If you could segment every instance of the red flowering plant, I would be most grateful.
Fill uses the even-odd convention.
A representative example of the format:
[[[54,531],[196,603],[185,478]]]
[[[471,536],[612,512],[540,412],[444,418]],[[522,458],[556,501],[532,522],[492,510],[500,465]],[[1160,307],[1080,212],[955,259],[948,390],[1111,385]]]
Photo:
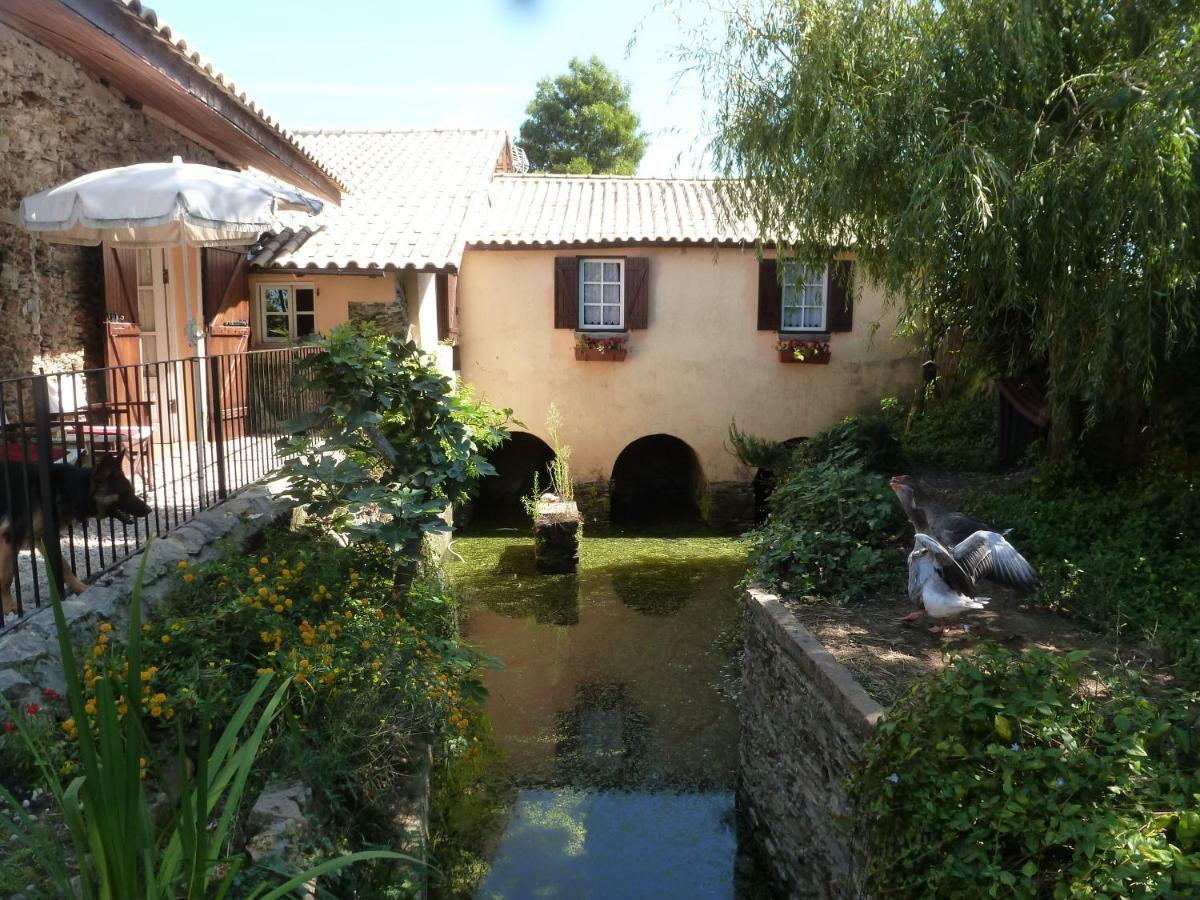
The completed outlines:
[[[626,350],[626,338],[622,336],[596,338],[580,335],[576,342],[576,349],[583,351],[593,350],[602,353]]]
[[[12,717],[0,724],[0,769],[11,783],[29,786],[39,784],[41,774],[35,756],[29,753],[19,734],[19,729],[15,718],[19,716],[27,732],[37,735],[50,750],[51,761],[61,772],[68,771],[70,751],[59,739],[60,724],[65,714],[61,695],[53,689],[45,688],[40,693],[40,702],[32,702],[16,707],[8,707],[8,715]]]
[[[821,340],[807,340],[793,338],[789,339],[782,339],[778,341],[776,348],[780,353],[790,353],[798,360],[803,360],[821,356],[827,356],[830,352],[830,342]]]

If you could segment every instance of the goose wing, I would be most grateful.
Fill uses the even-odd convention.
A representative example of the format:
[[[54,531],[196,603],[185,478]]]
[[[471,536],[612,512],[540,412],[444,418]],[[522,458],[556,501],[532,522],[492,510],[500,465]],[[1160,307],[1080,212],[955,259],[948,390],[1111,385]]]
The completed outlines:
[[[1039,580],[1036,570],[1002,535],[993,531],[977,530],[954,547],[953,556],[973,579],[988,579],[998,584],[1026,591],[1035,590]]]
[[[935,535],[946,547],[954,547],[977,531],[994,531],[989,525],[969,515],[959,512],[942,512],[936,518]]]
[[[937,573],[952,590],[968,598],[976,596],[974,579],[953,555],[936,539],[924,534],[918,534],[915,539],[917,545],[928,551],[937,569]]]

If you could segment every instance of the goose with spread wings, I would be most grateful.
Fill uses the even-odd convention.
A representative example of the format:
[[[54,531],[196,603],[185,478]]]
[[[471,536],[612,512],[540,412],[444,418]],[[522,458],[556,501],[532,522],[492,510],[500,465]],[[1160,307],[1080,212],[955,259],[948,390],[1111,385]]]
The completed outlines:
[[[986,580],[1027,593],[1036,589],[1039,579],[1036,570],[1005,537],[1006,533],[963,513],[946,510],[931,501],[911,476],[899,475],[892,478],[891,486],[916,532],[930,537],[940,544],[972,581]]]
[[[926,615],[937,621],[952,619],[970,610],[984,609],[990,600],[975,596],[975,581],[949,551],[934,538],[921,532],[915,535],[914,547],[908,558],[908,591],[910,599],[921,601],[923,608],[902,618],[901,623],[908,624]],[[940,633],[942,626],[936,625],[930,629],[931,633]]]

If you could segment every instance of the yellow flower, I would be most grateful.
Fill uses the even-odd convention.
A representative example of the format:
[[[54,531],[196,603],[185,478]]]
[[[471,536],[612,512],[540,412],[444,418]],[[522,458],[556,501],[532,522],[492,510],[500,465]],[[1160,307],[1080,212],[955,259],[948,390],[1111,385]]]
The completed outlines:
[[[293,679],[296,683],[303,684],[307,683],[307,678],[305,674],[301,673],[295,675]]]
[[[151,699],[154,704],[159,705],[163,704],[167,700],[167,696],[163,693],[160,692],[155,694]]]
[[[177,569],[184,570],[188,568],[188,562],[180,560],[177,564]]]
[[[287,608],[291,608],[293,605],[293,600],[290,598],[285,598],[284,604]]]
[[[93,656],[96,658],[100,658],[104,653],[104,649],[103,645],[98,645],[93,648]]]
[[[360,645],[363,650],[366,650],[370,648],[371,644],[370,640],[363,640]]]
[[[94,716],[96,713],[96,701],[93,699],[89,699],[85,705],[85,712],[89,715]]]
[[[256,675],[260,676],[273,673],[274,669],[267,667],[261,667],[256,670]]]
[[[128,709],[127,703],[123,699],[118,706],[118,710],[119,714],[123,715],[127,713]]]
[[[161,643],[165,644],[169,644],[171,642],[171,638],[169,634],[163,634],[160,639]]]
[[[259,570],[255,567],[251,566],[248,570],[248,574],[252,576],[259,574]]]
[[[74,718],[68,718],[63,722],[61,727],[64,731],[68,732],[72,731],[76,729],[76,724]]]
[[[152,717],[157,718],[162,715],[162,707],[158,705],[154,705],[150,707],[149,713]]]
[[[64,762],[60,768],[60,774],[66,775],[71,773],[74,769],[74,763],[69,760]]]
[[[186,583],[191,583],[195,581],[195,576],[190,573],[183,575],[183,581]]]
[[[142,681],[149,681],[158,671],[158,667],[154,666],[151,666],[139,673]]]
[[[269,557],[265,555],[259,558],[259,564],[266,565],[270,563]]]
[[[168,707],[165,711],[165,718],[169,720],[173,718],[175,714],[175,712],[173,708]]]
[[[109,642],[109,636],[106,634],[100,634],[97,640],[97,643],[102,646]]]
[[[105,622],[100,625],[100,631],[103,633],[110,633],[112,630],[112,626],[109,622]]]
[[[258,596],[264,598],[268,597],[270,593],[268,589],[264,587],[260,587],[257,592]]]
[[[282,613],[284,610],[284,606],[281,604],[276,604],[273,608],[276,613]]]

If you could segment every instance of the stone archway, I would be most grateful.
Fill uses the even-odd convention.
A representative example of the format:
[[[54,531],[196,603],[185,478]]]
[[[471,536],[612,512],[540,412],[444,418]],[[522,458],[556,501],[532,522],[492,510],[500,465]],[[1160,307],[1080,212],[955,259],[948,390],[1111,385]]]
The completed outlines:
[[[613,522],[681,518],[699,519],[704,482],[699,460],[694,450],[683,440],[668,434],[656,434],[640,438],[627,445],[618,456],[613,466],[610,497]]]
[[[473,505],[473,515],[485,519],[506,519],[523,515],[522,498],[531,494],[536,473],[540,490],[547,490],[550,483],[550,465],[554,458],[554,452],[546,442],[531,433],[513,432],[508,440],[487,455],[498,474],[480,480],[479,491]]]

